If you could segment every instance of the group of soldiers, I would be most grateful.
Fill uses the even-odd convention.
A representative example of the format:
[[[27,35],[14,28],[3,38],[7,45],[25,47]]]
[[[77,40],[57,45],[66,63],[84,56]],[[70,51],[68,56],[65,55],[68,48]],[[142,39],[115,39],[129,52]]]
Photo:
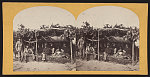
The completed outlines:
[[[95,57],[97,56],[101,56],[99,55],[98,55],[96,50],[92,44],[90,43],[85,42],[84,37],[80,37],[80,39],[76,42],[78,43],[74,45],[76,46],[73,46],[75,50],[72,51],[76,53],[75,55],[76,59],[78,56],[80,59],[84,59],[89,60],[97,58]],[[67,52],[70,52],[70,47],[66,46],[66,43],[65,45],[64,43],[62,47],[57,46],[59,47],[54,47],[52,43],[51,43],[49,47],[46,42],[44,45],[44,49],[43,47],[41,55],[42,57],[42,61],[47,61],[47,58],[45,58],[49,55],[50,55],[54,57],[61,57],[70,58],[70,53]],[[17,54],[15,54],[15,58],[16,58],[22,62],[22,61],[26,61],[27,63],[27,59],[29,56],[33,58],[31,59],[35,60],[36,57],[35,56],[34,50],[33,46],[25,45],[25,47],[21,39],[19,38],[17,42],[16,43],[15,48],[17,52]],[[117,57],[122,56],[120,55],[125,55],[126,53],[127,52],[120,47],[119,49],[115,48],[113,49],[113,53],[116,58]],[[108,44],[107,47],[104,49],[103,54],[103,60],[106,61],[108,56],[110,55],[111,52],[112,54],[112,51],[111,46],[110,48]]]
[[[47,44],[48,43],[45,43],[45,47],[42,52],[41,55],[42,53],[41,57],[42,55],[42,61],[48,61],[47,57],[50,56],[54,58],[56,57],[59,58],[65,58],[69,59],[70,56],[69,55],[67,52],[69,51],[68,46],[67,48],[66,44],[62,44],[64,45],[61,47],[58,46],[56,47],[55,48],[51,42],[49,47]]]
[[[34,46],[30,46],[29,44],[25,45],[23,43],[21,38],[19,38],[16,43],[15,45],[15,49],[17,53],[14,53],[15,57],[16,58],[22,62],[22,61],[26,61],[27,63],[27,59],[29,56],[32,57],[33,60],[35,60],[36,56],[35,57]],[[50,44],[50,46],[46,45],[48,44],[46,43],[45,42],[44,47],[42,50],[42,54],[41,52],[42,59],[43,61],[47,61],[46,59],[47,55],[58,56],[69,58],[70,57],[70,53],[66,53],[66,52],[70,52],[70,47],[67,47],[66,44],[62,44],[64,45],[61,47],[54,47],[53,44]],[[77,45],[77,49],[73,48],[73,49],[77,50],[78,48],[78,51],[73,51],[73,53],[76,52],[78,52],[75,54],[79,56],[79,58],[86,58],[84,57],[88,58],[89,55],[94,54],[95,54],[95,50],[94,49],[91,45],[92,44],[88,44],[86,47],[86,49],[84,45],[85,45],[85,42],[83,38],[82,36],[78,41],[76,47]],[[75,47],[74,45],[73,47]],[[74,53],[73,55],[75,55]]]
[[[91,45],[91,43],[88,43],[87,45],[85,44],[85,40],[83,39],[83,37],[80,38],[77,43],[77,47],[78,47],[77,55],[79,56],[79,58],[82,58],[83,60],[85,58],[86,60],[95,59],[96,58],[96,52],[94,48],[94,46]],[[85,45],[86,45],[86,46]]]
[[[111,56],[116,58],[129,59],[130,57],[127,53],[126,49],[128,49],[128,48],[127,44],[124,48],[124,49],[121,47],[118,48],[116,47],[113,48],[108,45],[107,44],[107,48],[106,46],[104,53],[103,51],[103,59],[104,61],[108,61],[108,57]]]
[[[118,47],[119,45],[113,43],[111,44],[115,46],[111,46],[109,43],[106,45],[106,49],[105,47],[101,48],[104,50],[100,51],[97,51],[97,47],[98,48],[96,44],[95,46],[91,43],[87,43],[86,41],[86,45],[84,40],[82,36],[78,41],[77,45],[78,47],[78,52],[77,50],[78,54],[76,54],[80,57],[78,58],[86,58],[86,60],[96,59],[98,56],[103,56],[101,58],[101,60],[108,61],[108,57],[111,56],[117,58],[130,59],[131,57],[132,56],[128,53],[131,52],[131,51],[128,45],[126,44],[124,48],[123,48],[121,44],[120,47]],[[98,55],[98,52],[102,52],[101,53]]]
[[[38,58],[35,54],[34,50],[34,46],[31,46],[27,44],[28,45],[24,45],[21,39],[19,38],[17,42],[16,43],[15,48],[17,53],[14,53],[15,58],[22,62],[24,62],[22,61],[28,62],[28,58],[31,57],[33,61],[34,60],[36,59],[34,58]],[[69,55],[66,53],[64,52],[69,50],[68,49],[66,46],[66,44],[63,44],[62,48],[61,49],[58,45],[58,47],[54,47],[52,43],[51,43],[49,47],[47,43],[45,43],[44,45],[44,49],[43,47],[41,55],[42,57],[42,61],[48,61],[47,58],[48,55],[50,55],[54,57],[60,57],[64,58],[62,57],[69,58]]]
[[[28,56],[32,56],[33,59],[35,59],[34,52],[33,53],[33,48],[31,46],[27,45],[24,47],[24,45],[21,39],[19,38],[17,42],[16,43],[15,48],[17,53],[13,54],[15,55],[15,59],[16,58],[22,62],[22,61],[26,61],[27,63],[27,58]]]

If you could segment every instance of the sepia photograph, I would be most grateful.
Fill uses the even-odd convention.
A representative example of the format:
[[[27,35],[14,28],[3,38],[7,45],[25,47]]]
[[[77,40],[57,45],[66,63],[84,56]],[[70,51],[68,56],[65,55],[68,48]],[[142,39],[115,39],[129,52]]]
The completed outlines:
[[[139,36],[140,32],[139,31],[140,26],[139,18],[136,13],[127,8],[116,6],[98,6],[87,9],[80,13],[76,19],[73,14],[67,10],[59,7],[49,6],[35,6],[37,7],[32,7],[24,9],[17,13],[13,20],[13,71],[71,71],[139,71],[139,53],[142,51],[139,51],[139,42],[140,38]]]

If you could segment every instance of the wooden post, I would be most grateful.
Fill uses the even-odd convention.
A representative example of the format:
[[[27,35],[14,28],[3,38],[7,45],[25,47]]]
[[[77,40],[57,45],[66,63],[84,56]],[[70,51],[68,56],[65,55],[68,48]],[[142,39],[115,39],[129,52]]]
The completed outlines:
[[[72,52],[72,40],[70,38],[70,44],[71,56],[71,63],[73,63],[73,59]]]
[[[99,49],[99,28],[98,31],[98,50],[97,48],[98,56],[98,61],[100,58],[99,54],[100,56]]]
[[[38,60],[37,57],[38,59],[37,48],[38,48],[37,39],[36,31],[35,30],[35,34],[36,42],[36,49],[35,53],[36,57],[36,62]]]
[[[135,57],[134,53],[135,55],[134,48],[134,42],[132,42],[132,65],[134,65],[134,55]]]

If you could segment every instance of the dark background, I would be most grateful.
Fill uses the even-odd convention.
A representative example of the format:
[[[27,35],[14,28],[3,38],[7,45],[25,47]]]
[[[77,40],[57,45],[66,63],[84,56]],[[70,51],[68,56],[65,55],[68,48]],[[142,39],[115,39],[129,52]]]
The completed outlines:
[[[86,76],[90,77],[88,76],[95,77],[150,77],[150,71],[149,73],[150,66],[148,66],[148,75],[2,75],[2,71],[3,57],[3,23],[2,8],[2,3],[5,2],[30,2],[41,3],[39,2],[46,3],[149,3],[149,0],[1,0],[0,7],[1,7],[0,10],[1,21],[0,22],[0,32],[1,30],[0,35],[0,50],[1,48],[0,53],[0,77],[2,76],[3,77],[21,77],[19,76],[28,77],[30,76],[35,77],[58,77],[62,76],[63,77],[73,77],[71,76],[76,77],[74,76],[79,77],[88,77]],[[150,23],[149,22],[150,22],[149,19],[150,15],[149,17],[149,13],[148,14],[148,31],[147,29],[148,33],[148,39],[147,37],[148,45],[147,44],[148,51],[147,49],[148,53],[148,65],[150,65],[150,58],[149,56],[150,52],[149,47],[150,49],[149,42],[150,44],[149,39],[149,30],[150,26],[149,28]],[[150,10],[148,7],[148,13],[149,11]],[[149,4],[148,6],[150,6]]]

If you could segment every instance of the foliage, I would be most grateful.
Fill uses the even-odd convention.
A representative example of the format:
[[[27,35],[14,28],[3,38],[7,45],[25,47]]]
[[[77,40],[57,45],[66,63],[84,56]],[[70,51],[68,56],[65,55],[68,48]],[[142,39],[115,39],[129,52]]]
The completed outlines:
[[[139,29],[136,27],[133,29],[131,26],[125,37],[131,41],[132,42],[134,42],[138,40],[139,38]]]
[[[69,31],[67,31],[69,35],[68,36],[72,38],[75,37],[78,39],[82,36],[84,37],[93,38],[93,39],[96,38],[96,40],[98,36],[97,35],[99,30],[100,39],[101,38],[112,36],[118,36],[123,37],[127,40],[133,41],[135,42],[138,38],[139,40],[139,29],[137,27],[133,28],[132,27],[128,28],[129,27],[124,27],[124,25],[123,24],[117,25],[117,24],[113,26],[109,24],[105,24],[103,28],[98,30],[99,29],[93,29],[93,25],[92,27],[89,22],[85,21],[85,23],[84,21],[82,26],[81,24],[81,28],[78,28],[71,25],[61,26],[58,24],[53,25],[55,24],[53,24],[50,26],[43,25],[41,26],[40,27],[41,30],[45,30],[46,33],[47,31],[51,33],[48,33],[50,36],[52,32],[55,32],[50,29],[53,28],[62,28],[67,30]],[[25,34],[27,38],[28,37],[34,36],[34,32],[30,31],[27,27],[26,29],[25,26],[21,24],[21,26],[20,24],[18,30],[15,34],[20,37],[26,37],[24,36]],[[39,29],[38,31],[40,31]]]

